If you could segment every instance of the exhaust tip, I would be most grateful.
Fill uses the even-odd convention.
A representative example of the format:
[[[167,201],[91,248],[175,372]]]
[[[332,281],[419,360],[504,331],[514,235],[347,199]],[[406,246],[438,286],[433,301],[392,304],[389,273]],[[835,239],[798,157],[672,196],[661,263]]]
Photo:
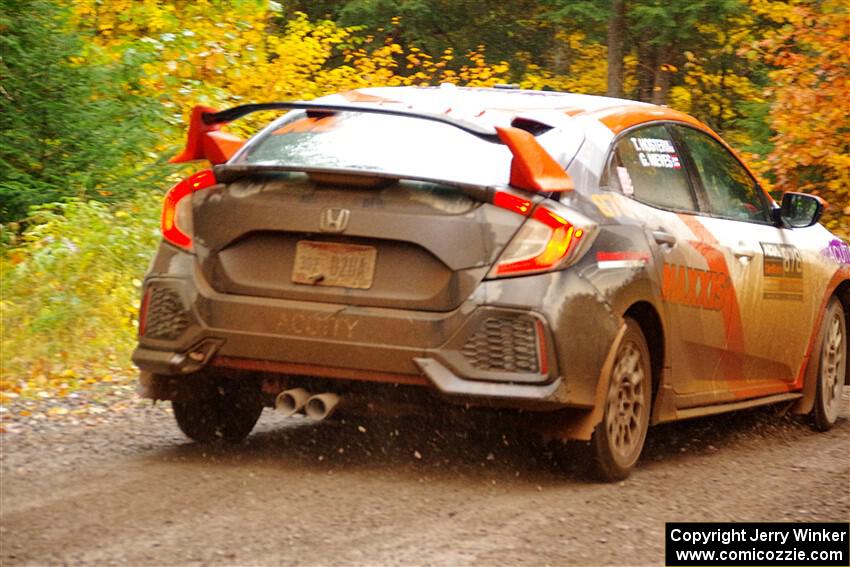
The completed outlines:
[[[339,396],[333,393],[324,393],[310,397],[304,409],[307,416],[315,420],[322,420],[328,418],[336,409],[340,400]]]
[[[276,397],[275,404],[275,410],[287,417],[289,417],[301,411],[305,406],[310,398],[309,392],[302,388],[294,388],[282,392]]]

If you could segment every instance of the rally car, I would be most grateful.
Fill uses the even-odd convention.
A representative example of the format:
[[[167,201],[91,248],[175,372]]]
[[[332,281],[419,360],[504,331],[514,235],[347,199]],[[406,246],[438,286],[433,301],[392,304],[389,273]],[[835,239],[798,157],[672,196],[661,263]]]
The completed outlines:
[[[433,408],[444,404],[491,408],[559,440],[584,440],[595,472],[604,480],[624,479],[639,458],[649,425],[779,402],[811,416],[818,429],[828,429],[839,418],[843,385],[848,383],[846,323],[850,306],[850,247],[817,223],[825,205],[817,196],[786,192],[778,205],[724,141],[696,118],[668,108],[605,97],[505,89],[447,87],[370,88],[336,94],[312,101],[251,104],[220,111],[199,106],[193,110],[185,151],[173,161],[208,160],[212,165],[172,187],[164,201],[161,244],[144,280],[135,363],[140,367],[142,395],[171,401],[178,426],[196,442],[239,441],[248,435],[265,406],[322,420],[337,410],[378,412],[395,404]],[[246,143],[220,127],[252,112],[286,111]]]

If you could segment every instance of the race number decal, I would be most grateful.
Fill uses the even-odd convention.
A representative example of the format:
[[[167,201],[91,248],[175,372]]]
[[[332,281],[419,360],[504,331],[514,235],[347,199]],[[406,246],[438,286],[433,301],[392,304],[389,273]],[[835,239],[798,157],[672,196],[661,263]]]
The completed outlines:
[[[764,258],[763,274],[764,278],[763,295],[765,299],[790,300],[802,301],[803,296],[803,267],[802,254],[795,246],[784,244],[778,244],[761,242]]]
[[[681,167],[679,157],[676,155],[674,145],[668,140],[656,138],[643,138],[633,137],[628,139],[637,152],[638,159],[643,167],[679,169]]]

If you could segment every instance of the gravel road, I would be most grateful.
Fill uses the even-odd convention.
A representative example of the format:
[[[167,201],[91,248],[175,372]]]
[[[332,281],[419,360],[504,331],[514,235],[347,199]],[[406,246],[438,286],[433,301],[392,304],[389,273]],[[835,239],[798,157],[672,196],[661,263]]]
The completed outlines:
[[[628,481],[611,485],[593,484],[577,474],[560,471],[545,446],[487,417],[471,416],[461,422],[436,418],[364,419],[312,424],[305,419],[281,419],[268,409],[246,444],[209,449],[186,441],[173,423],[168,404],[152,406],[139,401],[94,422],[58,420],[35,422],[3,434],[0,489],[0,564],[269,565],[663,565],[663,526],[666,521],[847,521],[850,516],[850,389],[845,388],[844,418],[830,433],[816,434],[803,419],[779,415],[770,407],[654,428],[640,466]]]

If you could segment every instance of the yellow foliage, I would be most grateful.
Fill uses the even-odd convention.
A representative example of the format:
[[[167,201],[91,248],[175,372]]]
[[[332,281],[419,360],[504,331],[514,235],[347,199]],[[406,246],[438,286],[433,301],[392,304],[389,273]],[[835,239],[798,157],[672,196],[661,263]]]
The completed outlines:
[[[522,88],[531,89],[552,89],[558,91],[571,92],[587,94],[604,94],[607,89],[607,48],[603,44],[588,41],[584,32],[576,31],[569,33],[561,32],[557,34],[556,40],[561,42],[569,58],[569,64],[567,73],[556,74],[536,64],[531,63],[526,66],[526,72],[519,84]]]
[[[73,5],[76,27],[93,32],[93,41],[115,59],[128,50],[146,49],[149,58],[142,66],[145,75],[137,87],[144,93],[160,97],[165,105],[178,111],[183,121],[194,104],[226,105],[253,101],[308,100],[330,93],[371,86],[431,85],[446,82],[475,86],[488,86],[508,80],[510,68],[507,62],[487,63],[483,46],[467,54],[461,65],[448,66],[457,56],[450,48],[434,58],[414,46],[404,46],[393,41],[381,43],[371,36],[361,37],[357,28],[341,27],[330,21],[311,22],[304,13],[297,13],[279,30],[278,17],[266,3],[248,0],[217,3],[213,9],[209,1],[117,0],[104,4],[98,0],[77,0]],[[399,26],[399,18],[393,18],[392,25]],[[250,124],[235,128],[250,129]]]

